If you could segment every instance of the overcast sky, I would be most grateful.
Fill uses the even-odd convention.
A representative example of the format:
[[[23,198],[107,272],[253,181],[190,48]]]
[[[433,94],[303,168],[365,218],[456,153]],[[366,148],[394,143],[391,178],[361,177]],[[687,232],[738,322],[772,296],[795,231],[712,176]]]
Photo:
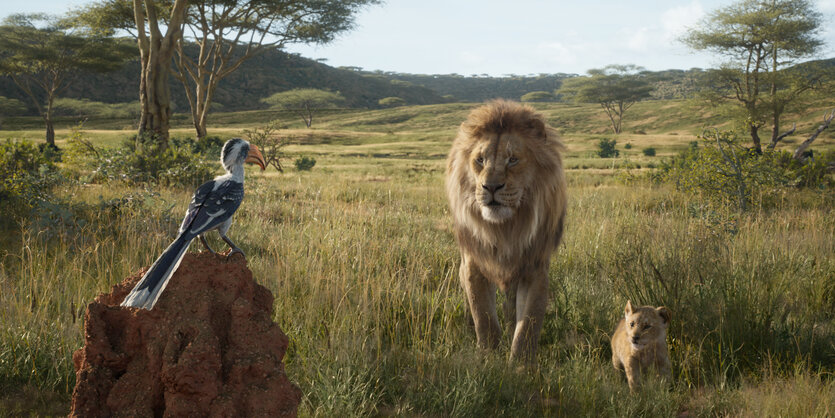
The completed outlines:
[[[611,64],[636,64],[651,70],[705,68],[719,64],[718,58],[705,54],[694,54],[676,40],[686,29],[712,10],[734,3],[730,0],[648,0],[644,1],[604,0],[518,0],[512,1],[472,0],[388,0],[384,4],[367,8],[357,17],[356,28],[330,44],[323,46],[290,46],[289,50],[310,58],[323,59],[331,66],[356,66],[364,69],[427,74],[487,74],[497,76],[506,74],[577,73]],[[89,2],[80,0],[31,0],[23,1],[1,0],[0,16],[22,12],[63,13],[71,8]],[[822,35],[825,46],[820,58],[835,58],[835,0],[813,0],[825,17]]]

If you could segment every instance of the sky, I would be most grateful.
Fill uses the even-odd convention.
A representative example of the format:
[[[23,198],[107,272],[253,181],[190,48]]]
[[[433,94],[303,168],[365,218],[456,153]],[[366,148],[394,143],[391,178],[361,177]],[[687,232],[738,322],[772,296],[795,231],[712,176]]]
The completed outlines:
[[[506,1],[484,0],[387,0],[384,4],[367,7],[356,17],[356,27],[325,46],[291,45],[286,49],[312,59],[322,59],[327,65],[360,67],[364,69],[421,74],[448,74],[501,76],[510,74],[581,73],[610,64],[635,64],[651,70],[709,68],[721,63],[720,58],[706,53],[695,53],[679,42],[678,38],[710,12],[736,2],[732,0],[570,0],[522,0]],[[24,12],[62,13],[89,0],[33,0],[21,1],[1,0],[0,16]],[[819,58],[835,58],[835,0],[812,0],[824,16],[822,38],[825,44]]]

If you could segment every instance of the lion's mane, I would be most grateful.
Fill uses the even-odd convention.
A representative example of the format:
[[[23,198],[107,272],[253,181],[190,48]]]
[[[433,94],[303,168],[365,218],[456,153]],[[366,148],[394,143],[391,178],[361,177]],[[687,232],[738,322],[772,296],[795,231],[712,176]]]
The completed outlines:
[[[452,146],[447,162],[446,187],[452,213],[455,234],[462,252],[470,258],[503,289],[508,284],[495,277],[506,277],[508,281],[519,271],[521,263],[548,263],[551,254],[561,240],[567,200],[566,185],[561,155],[564,148],[555,131],[547,125],[542,115],[530,107],[507,101],[494,101],[473,110],[461,126]],[[478,185],[472,171],[473,149],[478,143],[506,133],[515,134],[524,145],[523,158],[529,161],[525,170],[532,170],[528,183],[521,185],[524,189],[520,205],[511,219],[501,223],[491,222],[483,218],[475,195]]]

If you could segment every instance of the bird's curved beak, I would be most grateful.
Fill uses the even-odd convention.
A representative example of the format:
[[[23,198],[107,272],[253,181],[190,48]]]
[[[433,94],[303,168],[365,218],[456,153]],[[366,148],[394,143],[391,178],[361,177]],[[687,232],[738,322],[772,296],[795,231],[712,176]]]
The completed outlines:
[[[244,162],[250,163],[254,163],[260,166],[262,171],[264,171],[266,167],[266,162],[260,151],[256,145],[252,144],[250,146],[248,154]]]

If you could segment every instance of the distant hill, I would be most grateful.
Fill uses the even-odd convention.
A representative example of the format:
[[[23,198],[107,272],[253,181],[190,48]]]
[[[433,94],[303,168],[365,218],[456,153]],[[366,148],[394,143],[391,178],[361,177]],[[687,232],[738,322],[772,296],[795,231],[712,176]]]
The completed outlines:
[[[406,104],[417,105],[441,103],[445,101],[439,94],[425,87],[401,84],[391,80],[339,69],[300,56],[279,51],[268,51],[247,61],[235,72],[221,82],[216,90],[214,103],[220,111],[252,110],[267,107],[259,101],[273,93],[298,88],[317,88],[341,92],[346,98],[348,107],[377,108],[379,99],[394,96],[404,99]],[[84,99],[107,103],[134,102],[138,100],[139,80],[139,61],[128,62],[120,71],[104,74],[83,74],[62,93],[61,97]],[[182,84],[172,77],[171,88],[175,112],[188,112],[187,101]],[[0,77],[0,96],[16,98],[28,104],[29,100],[7,77]]]
[[[479,102],[495,98],[519,100],[522,95],[534,91],[553,92],[561,86],[563,80],[578,75],[562,73],[521,76],[492,77],[485,75],[425,75],[376,71],[370,72],[357,67],[331,67],[324,63],[281,51],[267,51],[243,63],[238,70],[222,81],[215,92],[213,110],[219,112],[254,110],[267,108],[260,100],[274,93],[297,88],[314,88],[338,91],[346,97],[347,107],[372,109],[379,108],[378,100],[388,97],[400,97],[408,105],[440,104],[454,101]],[[138,101],[139,61],[132,61],[116,72],[105,74],[84,74],[62,93],[61,97],[90,100],[107,103],[125,103]],[[699,81],[705,70],[695,68],[688,70],[672,70],[647,72],[655,87],[652,99],[691,99],[698,90]],[[183,87],[180,82],[172,77],[171,84],[175,112],[185,113],[189,111]],[[0,77],[0,96],[16,98],[28,104],[30,100],[6,77]],[[835,58],[799,64],[796,68],[800,69],[813,65],[835,67]]]
[[[430,89],[443,96],[449,96],[456,101],[479,102],[491,99],[500,98],[519,100],[522,95],[534,91],[543,91],[552,92],[560,87],[565,78],[576,76],[576,74],[542,74],[534,76],[524,76],[512,75],[504,77],[492,77],[484,75],[463,76],[457,74],[437,75],[427,75],[400,73],[382,72],[366,73],[367,76],[395,80],[405,85],[421,86]]]

